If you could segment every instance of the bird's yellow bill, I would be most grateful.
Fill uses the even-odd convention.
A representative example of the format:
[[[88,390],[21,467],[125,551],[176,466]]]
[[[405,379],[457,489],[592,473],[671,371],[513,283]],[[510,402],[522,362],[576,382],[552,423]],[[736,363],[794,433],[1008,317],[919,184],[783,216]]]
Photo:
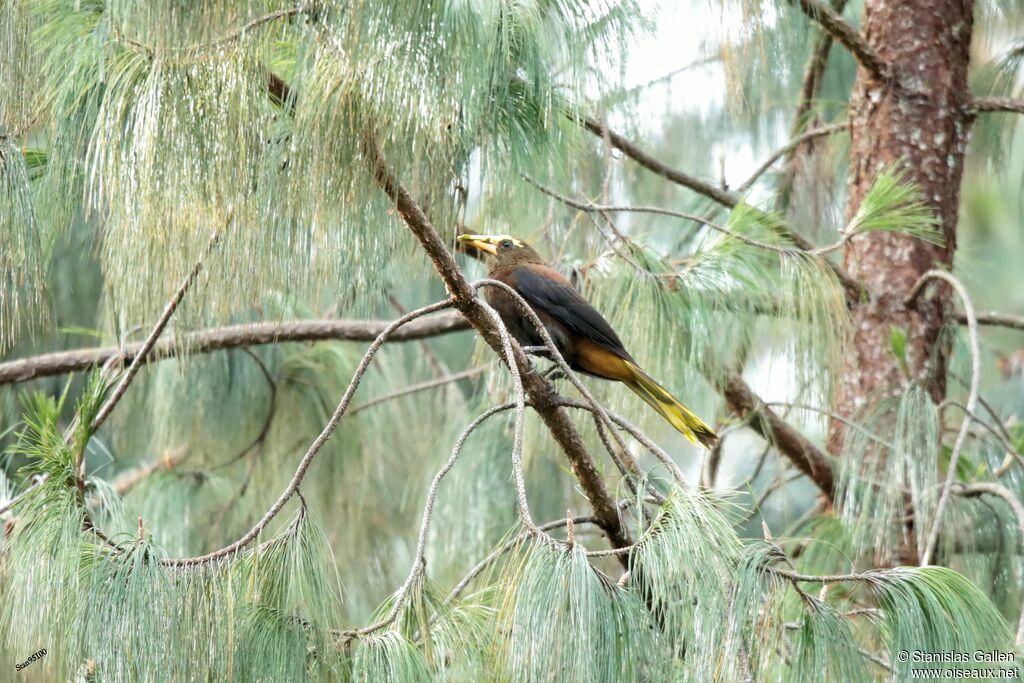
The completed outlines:
[[[464,234],[458,236],[458,240],[466,243],[475,248],[495,256],[497,252],[497,244],[500,240],[500,238],[484,235],[472,235]]]

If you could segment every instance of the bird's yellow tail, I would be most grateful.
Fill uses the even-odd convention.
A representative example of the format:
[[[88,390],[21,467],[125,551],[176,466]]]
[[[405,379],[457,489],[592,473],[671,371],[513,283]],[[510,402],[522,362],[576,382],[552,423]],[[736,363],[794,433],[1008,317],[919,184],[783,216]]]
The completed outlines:
[[[630,389],[659,413],[674,427],[695,444],[699,442],[708,448],[712,448],[717,444],[718,436],[710,427],[682,404],[663,387],[632,362],[625,361],[633,374],[633,380],[624,382]]]

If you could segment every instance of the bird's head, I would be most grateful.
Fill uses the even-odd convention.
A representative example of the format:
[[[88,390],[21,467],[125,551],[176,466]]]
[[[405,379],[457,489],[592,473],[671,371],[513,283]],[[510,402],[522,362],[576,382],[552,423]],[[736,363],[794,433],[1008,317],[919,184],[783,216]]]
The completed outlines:
[[[509,235],[490,236],[486,235],[464,235],[459,236],[459,240],[470,246],[494,256],[496,267],[501,267],[515,265],[522,263],[545,263],[539,254],[527,243]]]

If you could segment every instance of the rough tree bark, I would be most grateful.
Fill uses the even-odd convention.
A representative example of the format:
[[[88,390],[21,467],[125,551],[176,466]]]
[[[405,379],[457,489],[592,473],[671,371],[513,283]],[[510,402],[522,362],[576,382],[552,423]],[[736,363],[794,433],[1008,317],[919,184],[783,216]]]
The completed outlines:
[[[852,305],[854,332],[848,347],[844,373],[837,398],[837,412],[848,418],[873,397],[898,390],[907,381],[891,348],[892,327],[903,329],[907,337],[907,363],[911,378],[922,381],[936,402],[945,397],[948,342],[939,335],[951,311],[948,288],[942,287],[934,297],[921,296],[908,307],[904,298],[922,274],[932,268],[949,268],[955,249],[960,186],[971,113],[967,80],[974,0],[866,0],[863,29],[866,40],[887,65],[887,80],[861,65],[850,104],[851,155],[847,216],[852,218],[880,169],[902,160],[907,179],[917,184],[939,220],[945,241],[944,247],[894,233],[874,233],[853,238],[844,250],[844,264],[851,275],[865,285],[867,295]],[[834,453],[842,449],[843,425],[833,422],[829,447]]]

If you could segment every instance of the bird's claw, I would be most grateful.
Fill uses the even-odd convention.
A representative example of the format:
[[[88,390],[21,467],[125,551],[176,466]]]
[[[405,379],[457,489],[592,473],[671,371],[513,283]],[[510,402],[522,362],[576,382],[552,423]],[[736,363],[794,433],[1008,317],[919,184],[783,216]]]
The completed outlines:
[[[554,366],[546,370],[541,376],[553,385],[557,380],[565,378],[564,372],[558,366]]]

